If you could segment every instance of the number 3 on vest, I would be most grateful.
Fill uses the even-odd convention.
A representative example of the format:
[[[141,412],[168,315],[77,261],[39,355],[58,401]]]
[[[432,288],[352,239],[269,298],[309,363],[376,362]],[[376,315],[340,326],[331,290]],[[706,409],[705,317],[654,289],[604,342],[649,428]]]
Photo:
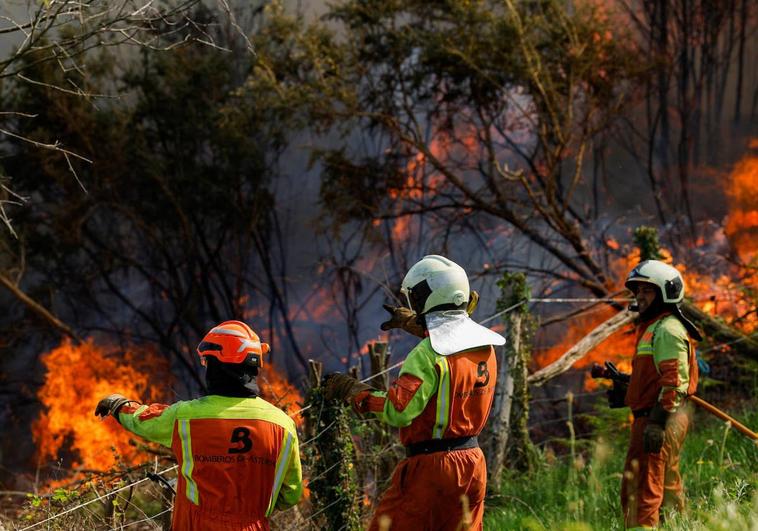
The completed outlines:
[[[474,387],[486,387],[490,380],[490,376],[486,361],[478,362],[477,371],[477,382],[475,383]],[[484,381],[478,381],[481,377]]]

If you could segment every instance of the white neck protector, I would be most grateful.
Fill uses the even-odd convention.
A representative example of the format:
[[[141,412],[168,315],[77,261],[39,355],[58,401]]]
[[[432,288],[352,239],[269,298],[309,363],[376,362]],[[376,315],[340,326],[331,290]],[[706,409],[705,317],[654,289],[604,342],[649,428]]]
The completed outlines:
[[[450,310],[446,311],[432,312],[425,315],[425,319],[430,338],[431,345],[435,352],[444,356],[451,355],[469,349],[490,345],[498,346],[506,344],[505,338],[499,334],[475,322],[470,318],[465,310]]]

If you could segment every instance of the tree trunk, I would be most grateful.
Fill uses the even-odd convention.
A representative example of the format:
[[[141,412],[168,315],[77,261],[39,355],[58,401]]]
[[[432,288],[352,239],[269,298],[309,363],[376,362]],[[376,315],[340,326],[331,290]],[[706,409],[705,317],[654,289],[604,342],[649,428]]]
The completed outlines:
[[[746,33],[746,21],[748,16],[747,9],[747,0],[742,0],[740,14],[739,46],[738,55],[737,77],[734,116],[734,122],[737,123],[740,121],[740,116],[742,97],[745,49]]]

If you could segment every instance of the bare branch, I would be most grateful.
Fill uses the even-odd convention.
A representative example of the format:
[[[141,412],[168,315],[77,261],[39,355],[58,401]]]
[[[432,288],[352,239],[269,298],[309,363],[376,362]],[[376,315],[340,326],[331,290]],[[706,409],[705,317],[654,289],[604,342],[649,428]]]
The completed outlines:
[[[78,335],[67,325],[48,310],[25,293],[10,279],[0,272],[0,284],[4,286],[21,302],[55,328],[67,335],[76,341],[81,341]]]
[[[626,311],[622,311],[609,319],[598,326],[563,354],[558,360],[528,376],[527,380],[529,384],[537,386],[542,385],[554,377],[569,370],[574,363],[583,357],[591,350],[613,334],[633,321],[634,315],[630,312]]]

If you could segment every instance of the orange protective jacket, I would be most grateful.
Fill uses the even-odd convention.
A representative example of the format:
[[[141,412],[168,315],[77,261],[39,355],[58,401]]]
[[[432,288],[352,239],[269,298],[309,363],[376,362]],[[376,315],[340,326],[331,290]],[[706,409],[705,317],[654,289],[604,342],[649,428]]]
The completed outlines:
[[[172,525],[173,530],[224,531],[248,531],[269,530],[268,517],[276,509],[283,509],[298,503],[302,493],[302,477],[295,423],[284,412],[260,398],[243,398],[212,395],[195,400],[178,402],[171,405],[156,404],[136,406],[132,404],[122,406],[117,419],[128,430],[147,439],[171,448],[178,462],[179,471]]]
[[[695,357],[694,343],[681,322],[670,313],[665,313],[650,321],[639,324],[637,330],[637,347],[632,363],[632,373],[625,401],[632,411],[637,411],[652,408],[658,401],[669,412],[675,411],[686,397],[695,393],[698,381],[698,366]]]
[[[354,397],[354,406],[360,413],[372,413],[386,423],[400,428],[400,441],[405,445],[432,439],[455,438],[478,435],[485,426],[493,400],[496,382],[497,368],[494,348],[490,345],[447,356],[440,355],[433,350],[429,338],[425,338],[409,354],[402,366],[399,377],[390,387],[388,391],[364,391]]]
[[[497,367],[494,348],[489,345],[446,356],[435,353],[427,337],[410,352],[400,371],[400,375],[387,392],[365,391],[354,396],[354,407],[360,412],[372,414],[389,424],[400,428],[400,439],[405,446],[434,439],[454,439],[478,435],[486,424],[492,403],[496,384]],[[389,517],[392,531],[451,531],[465,529],[482,529],[486,476],[486,464],[480,447],[415,455],[400,462],[393,473],[391,485],[380,501],[369,529],[375,531],[381,528],[379,521],[383,517]],[[465,518],[461,503],[463,494],[468,499],[468,526],[460,527]]]

